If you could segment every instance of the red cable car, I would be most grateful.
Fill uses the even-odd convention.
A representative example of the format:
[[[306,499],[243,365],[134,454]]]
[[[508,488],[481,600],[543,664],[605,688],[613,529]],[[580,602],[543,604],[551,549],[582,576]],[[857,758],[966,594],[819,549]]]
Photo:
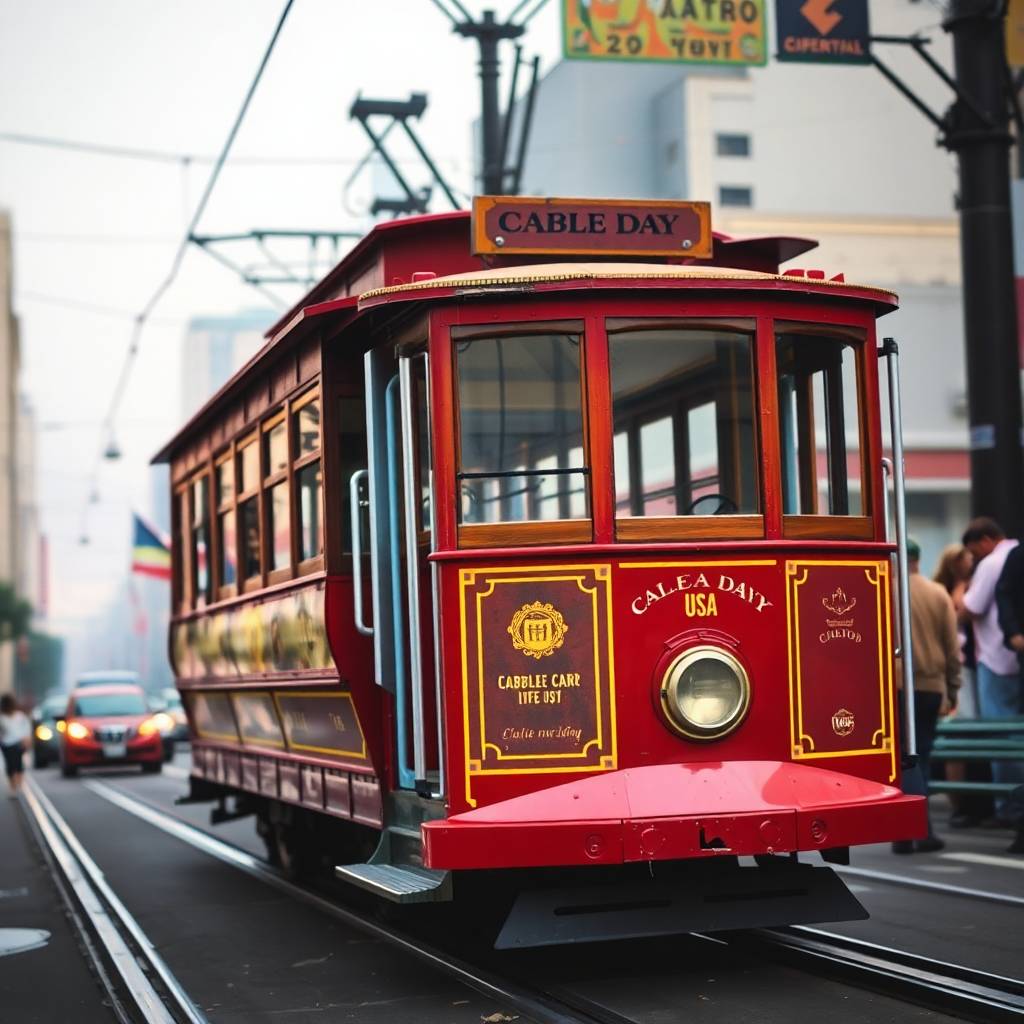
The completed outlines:
[[[879,348],[874,321],[897,305],[892,293],[778,266],[815,246],[801,238],[734,239],[712,234],[707,204],[481,197],[468,212],[380,224],[269,333],[267,344],[166,447],[174,489],[174,607],[170,647],[193,734],[192,799],[222,800],[215,818],[252,812],[273,856],[295,872],[327,864],[343,878],[397,902],[486,901],[510,908],[499,947],[865,916],[824,860],[845,864],[851,846],[924,835],[924,799],[900,791],[901,756],[893,668],[896,591],[883,454],[877,365],[893,346]]]

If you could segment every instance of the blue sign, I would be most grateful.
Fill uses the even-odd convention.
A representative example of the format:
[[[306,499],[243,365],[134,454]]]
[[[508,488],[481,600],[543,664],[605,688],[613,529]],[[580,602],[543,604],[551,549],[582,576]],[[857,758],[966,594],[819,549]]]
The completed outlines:
[[[776,0],[777,60],[782,61],[846,64],[866,64],[871,63],[868,0]]]

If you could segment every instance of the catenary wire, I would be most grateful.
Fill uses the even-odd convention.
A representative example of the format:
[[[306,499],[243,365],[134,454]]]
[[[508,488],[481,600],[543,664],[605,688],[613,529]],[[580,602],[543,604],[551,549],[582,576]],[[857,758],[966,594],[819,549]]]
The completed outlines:
[[[283,9],[238,113],[230,130],[191,219],[174,254],[169,271],[136,316],[126,354],[116,381],[110,405],[104,419],[105,437],[101,443],[100,460],[103,456],[102,446],[109,442],[115,418],[126,388],[137,354],[142,331],[152,311],[176,278],[196,228],[205,210],[237,134],[295,0],[286,0]],[[83,528],[83,538],[87,535]]]

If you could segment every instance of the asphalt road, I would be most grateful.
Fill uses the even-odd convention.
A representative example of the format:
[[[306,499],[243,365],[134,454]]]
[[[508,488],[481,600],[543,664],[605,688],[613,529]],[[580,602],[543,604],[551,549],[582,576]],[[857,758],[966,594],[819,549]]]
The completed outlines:
[[[273,1021],[450,1022],[514,1019],[516,1012],[161,831],[101,798],[78,780],[63,780],[52,769],[34,775],[182,984],[214,1024]],[[643,1024],[682,1020],[745,1022],[945,1021],[942,1015],[788,967],[754,961],[692,937],[488,956],[491,969],[509,971],[542,988],[564,988]],[[0,821],[12,851],[0,890],[0,927],[39,927],[51,933],[45,946],[0,958],[0,1019],[20,1022],[113,1020],[22,820],[9,801]],[[873,918],[831,929],[1001,974],[1019,975],[1024,963],[1020,908],[849,877],[848,881]],[[854,851],[855,866],[1021,896],[1024,858],[1003,855],[1010,834],[973,830],[946,834],[950,844],[943,853],[896,857],[885,847]],[[208,806],[173,807],[186,787],[188,756],[181,753],[160,777],[111,770],[90,776],[158,806],[255,855],[263,852],[250,819],[208,828]],[[941,827],[947,816],[937,799],[934,820]],[[437,934],[433,941],[458,944],[458,936]],[[60,976],[59,990],[47,981]]]

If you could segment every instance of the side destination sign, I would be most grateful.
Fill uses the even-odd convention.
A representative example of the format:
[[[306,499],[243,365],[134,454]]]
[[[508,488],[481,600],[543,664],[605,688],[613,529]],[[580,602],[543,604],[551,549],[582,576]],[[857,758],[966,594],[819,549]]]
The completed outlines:
[[[472,240],[474,254],[551,254],[655,256],[711,258],[713,246],[709,203],[678,201],[632,201],[544,198],[513,196],[480,196],[474,198],[472,214]]]

